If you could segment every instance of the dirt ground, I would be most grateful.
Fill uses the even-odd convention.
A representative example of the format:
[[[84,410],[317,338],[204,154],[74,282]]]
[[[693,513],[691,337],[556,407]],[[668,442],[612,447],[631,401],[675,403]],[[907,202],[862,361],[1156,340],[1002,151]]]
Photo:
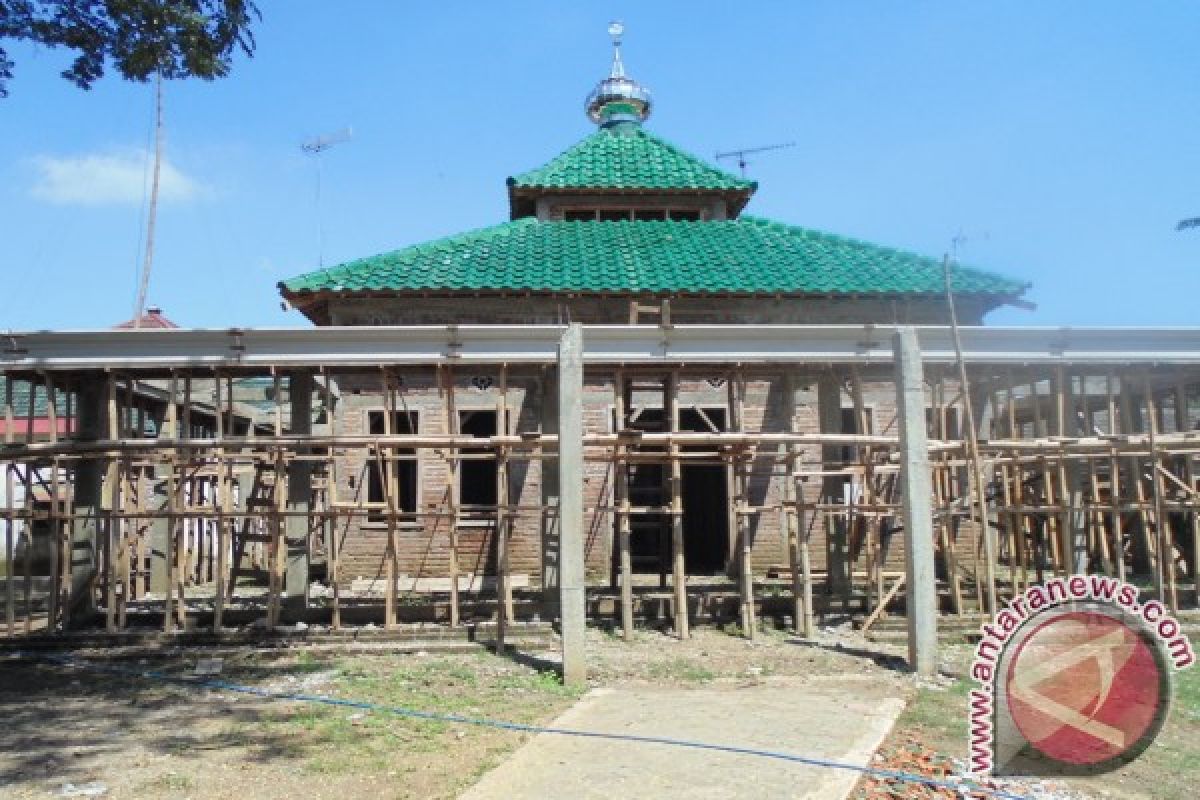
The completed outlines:
[[[259,697],[46,664],[0,661],[0,798],[84,797],[270,800],[274,798],[451,798],[475,782],[529,738],[520,733]],[[630,644],[602,630],[588,631],[590,685],[620,688],[755,686],[785,677],[800,683],[838,676],[870,679],[910,702],[885,749],[914,736],[947,758],[961,757],[965,749],[965,682],[919,687],[905,671],[901,648],[869,644],[849,631],[826,630],[815,643],[770,631],[749,642],[731,632],[700,628],[689,641],[641,630]],[[549,723],[576,702],[580,693],[558,685],[552,652],[503,657],[483,652],[461,655],[311,654],[286,650],[278,653],[245,652],[225,658],[220,679],[270,689],[520,722]],[[1141,759],[1111,778],[1078,787],[1091,796],[1192,798],[1200,752],[1200,670],[1193,670],[1181,684],[1164,737]],[[192,651],[145,663],[125,660],[120,666],[189,675],[205,653]],[[948,650],[947,668],[963,670],[969,650]]]
[[[0,662],[0,797],[88,796],[85,792],[103,786],[112,798],[338,798],[353,797],[448,798],[470,785],[528,738],[518,733],[277,700],[45,664]],[[483,652],[464,655],[313,655],[300,652],[248,653],[225,659],[221,679],[260,687],[522,722],[548,722],[574,703],[579,693],[559,686],[553,670],[554,653],[507,659]],[[900,673],[877,664],[899,665],[898,657],[882,653],[865,657],[832,637],[818,644],[800,644],[783,634],[769,633],[750,643],[733,634],[701,629],[686,643],[656,632],[639,632],[632,644],[600,631],[589,631],[592,686],[699,686],[721,681],[762,682],[774,676],[865,675],[875,673],[903,688],[906,680]],[[122,666],[189,675],[204,653],[184,653],[165,660],[122,662]]]

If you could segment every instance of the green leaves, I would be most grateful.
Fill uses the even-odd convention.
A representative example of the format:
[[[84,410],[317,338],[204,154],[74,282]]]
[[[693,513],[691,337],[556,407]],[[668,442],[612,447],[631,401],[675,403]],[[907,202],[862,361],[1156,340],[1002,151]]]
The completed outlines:
[[[77,53],[71,67],[62,73],[64,78],[87,90],[111,67],[128,80],[145,81],[157,73],[168,79],[197,77],[210,80],[228,75],[236,52],[252,56],[255,44],[250,26],[261,18],[254,0],[0,0],[0,40],[29,41],[49,47],[62,47]],[[14,64],[0,48],[0,97],[7,96],[7,83],[12,77]]]

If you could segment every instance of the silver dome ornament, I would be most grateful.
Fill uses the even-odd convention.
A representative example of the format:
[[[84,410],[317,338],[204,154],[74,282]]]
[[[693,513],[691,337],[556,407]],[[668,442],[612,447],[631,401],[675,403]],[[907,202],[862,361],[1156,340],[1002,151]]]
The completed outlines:
[[[639,124],[650,115],[652,104],[651,92],[639,83],[626,76],[621,55],[621,49],[624,27],[621,22],[615,21],[609,25],[608,31],[613,43],[613,60],[609,78],[602,79],[589,95],[585,103],[586,113],[592,122],[605,127],[622,123]]]

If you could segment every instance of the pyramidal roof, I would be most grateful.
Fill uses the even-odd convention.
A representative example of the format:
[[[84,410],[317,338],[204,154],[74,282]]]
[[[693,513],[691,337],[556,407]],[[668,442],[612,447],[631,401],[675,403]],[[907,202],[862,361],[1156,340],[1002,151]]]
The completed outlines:
[[[509,177],[509,187],[547,189],[598,189],[680,191],[710,190],[752,192],[758,184],[731,174],[711,165],[635,125],[601,128],[541,167]]]
[[[296,298],[323,292],[340,294],[448,291],[498,291],[520,293],[658,293],[723,295],[940,294],[945,290],[941,261],[847,238],[743,215],[732,221],[541,221],[531,216],[297,276],[281,285],[286,295]],[[958,293],[1016,297],[1027,285],[986,271],[956,266],[952,273],[952,287]]]
[[[614,36],[613,68],[588,97],[585,110],[599,129],[542,166],[507,178],[512,221],[303,274],[278,284],[282,295],[304,308],[323,295],[349,296],[427,293],[503,293],[777,295],[942,295],[945,289],[941,261],[840,236],[740,215],[758,184],[722,170],[643,129],[652,107],[650,91],[624,74],[618,31]],[[609,204],[616,195],[661,195],[665,207],[681,194],[708,194],[725,214],[699,219],[562,220],[540,210],[538,200],[556,195],[559,203],[601,194]],[[979,296],[991,307],[1017,300],[1030,284],[976,269],[957,267],[952,270],[952,291]]]

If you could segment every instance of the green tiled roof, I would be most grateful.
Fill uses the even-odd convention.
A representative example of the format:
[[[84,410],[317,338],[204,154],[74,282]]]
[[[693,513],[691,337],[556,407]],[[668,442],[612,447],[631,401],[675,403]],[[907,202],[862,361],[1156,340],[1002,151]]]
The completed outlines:
[[[528,217],[308,273],[279,284],[287,296],[313,292],[470,291],[474,290],[552,292],[763,294],[939,294],[945,290],[940,261],[843,237],[744,216],[730,221],[684,221],[544,222]],[[956,267],[952,280],[955,292],[997,296],[1018,296],[1029,284],[984,271]]]
[[[628,125],[601,128],[543,166],[507,179],[511,188],[616,190],[627,189],[737,191],[752,192],[757,184],[718,169],[636,126]]]

